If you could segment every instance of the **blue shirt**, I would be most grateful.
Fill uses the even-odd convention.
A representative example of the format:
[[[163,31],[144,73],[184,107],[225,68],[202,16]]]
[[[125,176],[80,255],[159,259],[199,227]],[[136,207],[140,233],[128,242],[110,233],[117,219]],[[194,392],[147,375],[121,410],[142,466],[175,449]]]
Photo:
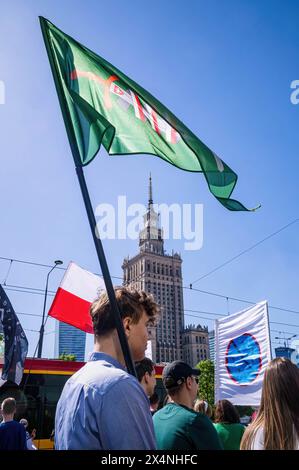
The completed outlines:
[[[26,433],[25,429],[23,425],[16,421],[10,421],[6,422],[2,422],[0,425],[0,450],[27,450],[26,439]]]
[[[149,450],[156,448],[152,419],[149,401],[144,391],[136,378],[126,372],[120,363],[109,355],[99,352],[95,352],[90,355],[89,361],[66,382],[57,406],[55,420],[55,449],[62,450]]]

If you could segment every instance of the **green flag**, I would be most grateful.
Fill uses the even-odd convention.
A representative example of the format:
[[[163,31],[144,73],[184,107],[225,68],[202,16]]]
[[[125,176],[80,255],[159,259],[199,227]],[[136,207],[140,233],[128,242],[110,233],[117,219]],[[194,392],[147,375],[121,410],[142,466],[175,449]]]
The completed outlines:
[[[237,181],[237,175],[212,151],[163,105],[149,93],[108,62],[58,29],[49,21],[40,17],[42,31],[55,82],[58,95],[74,158],[77,165],[87,165],[96,155],[102,143],[110,155],[149,154],[157,156],[181,169],[194,172],[202,172],[213,195],[229,210],[248,210],[239,202],[229,198]]]

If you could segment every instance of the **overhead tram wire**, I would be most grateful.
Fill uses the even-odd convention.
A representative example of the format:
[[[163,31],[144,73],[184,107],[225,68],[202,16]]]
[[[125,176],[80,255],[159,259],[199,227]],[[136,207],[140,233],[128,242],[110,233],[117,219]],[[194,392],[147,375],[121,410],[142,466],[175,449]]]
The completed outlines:
[[[52,266],[50,265],[34,262],[22,260],[12,258],[2,257],[0,255],[0,260],[12,261],[18,263],[32,265],[36,266],[43,267],[51,268]],[[66,268],[58,268],[56,269],[66,270]]]
[[[13,261],[11,258],[8,270],[5,277],[3,281],[3,285],[5,286],[12,267]]]
[[[10,288],[5,286],[6,290],[8,291],[24,293],[31,294],[43,295],[43,296],[45,295],[41,292],[29,290],[18,289],[14,288]],[[47,294],[52,297],[56,294],[54,293]]]
[[[50,265],[9,258],[0,257],[3,260],[10,261],[10,265],[5,278],[5,287],[7,290],[24,293],[44,295],[44,289],[42,289],[31,287],[8,285],[6,285],[6,281],[10,272],[13,261],[24,264],[42,267],[50,267]],[[183,286],[183,289],[187,289],[209,295],[216,296],[220,298],[224,298],[228,303],[228,299],[249,304],[253,304],[257,303],[247,300],[233,297],[203,290],[194,288],[191,284],[190,286]],[[299,314],[299,311],[269,305],[270,308],[291,313]],[[280,322],[271,321],[268,323],[279,325],[299,328],[299,325]],[[204,312],[185,309],[184,312],[203,313],[218,316],[225,316],[214,312]],[[214,318],[203,317],[203,316],[187,314],[186,316],[212,321]],[[42,315],[33,314],[22,312],[18,312],[17,315],[24,315],[40,317]],[[31,371],[29,369],[27,378],[25,382],[25,388],[27,384],[29,377]],[[122,280],[124,279],[119,276],[111,276],[112,278]],[[54,296],[56,292],[52,291],[48,291],[49,295]],[[38,342],[33,357],[35,358],[39,342]],[[66,272],[66,268],[57,268]],[[35,330],[25,330],[27,331],[36,332]],[[45,334],[49,334],[56,331],[52,331]],[[291,223],[295,223],[298,219],[297,219]],[[270,330],[279,332],[278,330]],[[46,323],[49,317],[47,316]]]
[[[186,286],[182,286],[182,288],[193,291],[202,293],[208,295],[214,296],[225,299],[227,302],[227,299],[232,300],[239,302],[246,303],[254,305],[258,302],[251,301],[244,299],[229,296],[212,292]],[[37,288],[23,286],[11,285],[8,284],[4,287],[8,290],[16,292],[20,292],[32,294],[37,294],[44,295],[45,290]],[[272,305],[268,305],[269,308],[290,313],[299,314],[299,311],[281,307],[274,306]],[[54,296],[56,293],[56,291],[48,291],[48,295]],[[205,313],[207,312],[202,312]]]
[[[19,288],[29,290],[36,291],[40,291],[38,292],[44,293],[45,291],[45,289],[41,288],[37,288],[33,287],[21,286],[12,284],[8,284],[5,286],[12,288]],[[48,289],[48,292],[55,293],[55,291],[49,291]]]
[[[212,315],[221,317],[225,317],[227,315],[214,312],[201,311],[197,310],[188,309],[184,309],[184,312],[201,313],[202,313],[206,315]],[[193,315],[188,313],[186,316],[191,317],[202,319],[206,319],[211,321],[215,319],[216,318],[205,317],[198,315]],[[270,321],[270,323],[282,325],[287,326],[298,327],[299,329],[299,324],[292,324],[280,322]],[[17,315],[33,316],[37,317],[41,317],[41,315],[31,313],[21,312],[16,312]],[[272,330],[277,332],[281,332],[281,330]],[[287,332],[290,333],[291,335],[291,332]],[[49,317],[48,315],[47,318]]]
[[[291,335],[294,333],[292,332],[281,330],[279,330],[271,329],[271,332],[281,333],[285,334],[289,334]]]
[[[222,298],[250,304],[254,305],[257,303],[252,301],[233,297],[225,295],[207,291],[201,289],[193,288],[192,283],[188,286],[183,286],[182,289],[188,289],[193,291],[215,296]],[[12,258],[4,257],[0,256],[0,260],[12,261],[20,263],[26,264],[43,267],[51,267],[51,265],[44,264],[31,261],[20,260]],[[299,311],[288,309],[281,307],[272,306],[268,305],[269,308],[275,309],[288,312],[293,313],[299,314]],[[34,290],[39,290],[43,295],[45,291],[44,289],[28,288]],[[119,276],[111,276],[111,278],[116,279],[123,280],[123,278]],[[57,267],[57,269],[66,271],[67,268]],[[295,220],[286,226],[285,228],[289,225],[299,220],[299,219],[295,219]],[[13,286],[15,287],[19,287],[22,289],[26,288],[23,286]],[[47,291],[52,293],[52,295],[56,295],[54,291]],[[103,275],[94,273],[101,277]],[[6,285],[9,286],[11,285]],[[14,289],[9,289],[12,290]]]
[[[11,263],[14,262],[24,264],[31,265],[39,267],[51,268],[52,266],[50,265],[39,263],[31,261],[20,260],[18,259],[3,257],[0,256],[0,260],[11,261]],[[116,279],[123,280],[123,278],[119,276],[111,276],[111,278]],[[64,267],[58,267],[55,269],[65,271],[68,269]],[[103,275],[98,273],[93,273],[101,277],[103,277]],[[7,274],[6,279],[8,276]]]
[[[184,309],[185,312],[203,313],[205,314],[219,316],[225,316],[225,314],[221,314],[214,312],[199,311],[197,310]],[[8,291],[9,290],[17,292],[22,292],[30,294],[38,294],[43,295],[43,292],[38,292],[26,290],[26,291],[8,288],[6,287]],[[285,311],[296,314],[299,314],[299,311],[289,310],[291,309],[285,309],[281,307],[269,306],[269,308]],[[215,295],[215,296],[227,299],[227,295],[226,296],[197,289],[191,289],[211,295]],[[252,304],[254,304],[257,302],[252,302],[247,300],[241,299],[237,299],[233,297],[228,297],[228,298],[232,300],[236,300],[240,302],[244,302]],[[18,314],[25,315],[39,316],[41,315],[37,315],[25,313],[20,313]],[[52,291],[49,295],[53,296],[56,294]],[[188,289],[190,288],[186,287],[186,286],[182,288]],[[200,318],[206,318],[204,317],[197,317]],[[293,326],[298,326],[296,325],[290,325]],[[285,324],[283,323],[278,323],[281,324]],[[190,316],[192,315],[188,315],[186,316]],[[21,289],[21,286],[17,286],[20,287]]]
[[[183,289],[187,289],[193,291],[222,298],[227,300],[228,299],[253,305],[257,304],[255,302],[244,299],[233,297],[204,290],[195,288],[191,286],[182,286]],[[7,284],[5,287],[8,290],[18,292],[33,294],[44,295],[45,290],[31,287],[20,286],[16,286]],[[12,262],[12,261],[20,263],[43,267],[50,267],[50,265],[29,261],[20,260],[12,258],[0,257],[0,259]],[[286,308],[268,305],[269,308],[287,312],[290,313],[299,314],[299,311],[294,310]],[[48,291],[48,295],[54,296],[56,292],[54,291]],[[287,324],[283,323],[277,323],[279,324],[289,326],[293,326],[297,327],[298,325]],[[122,280],[123,278],[119,276],[110,276],[113,278]],[[57,269],[64,270],[64,272],[67,268],[56,267]],[[208,314],[213,314],[212,312],[202,312]],[[299,219],[297,219],[291,223],[293,223]],[[195,312],[201,313],[201,311],[197,311]],[[221,316],[221,314],[214,314]],[[187,311],[187,309],[184,310]]]
[[[20,312],[15,312],[17,316],[18,315],[31,316],[38,317],[42,317],[42,315],[30,313]]]
[[[201,311],[197,310],[183,309],[185,313],[186,312],[201,313],[209,315],[213,315],[223,317],[224,315],[225,314],[221,314],[213,312]],[[192,315],[187,315],[190,316]]]
[[[229,296],[212,292],[187,286],[183,286],[183,289],[185,289],[205,294],[214,296],[228,300],[227,299],[250,304],[254,306],[257,302],[247,300],[239,298]],[[299,314],[299,311],[281,307],[274,306],[272,305],[268,305],[268,307],[274,309],[291,313]]]
[[[182,289],[203,293],[209,295],[215,296],[221,298],[226,299],[226,304],[227,314],[230,314],[229,301],[230,300],[246,303],[253,305],[255,305],[258,303],[255,301],[251,301],[230,296],[216,293],[200,289],[194,288],[193,289],[192,284],[188,285],[190,286],[182,286]],[[271,305],[268,304],[268,308],[274,309],[291,313],[299,314],[299,311],[294,310],[287,308],[279,307]],[[140,277],[141,276],[136,280],[138,281]]]
[[[270,324],[274,324],[286,326],[295,327],[299,328],[299,325],[286,323],[281,322],[269,321]]]
[[[214,312],[198,311],[196,310],[184,309],[185,312],[200,313],[202,313],[210,315],[214,315],[219,316],[224,318],[225,314],[221,314]],[[215,318],[206,317],[201,315],[196,315],[188,313],[186,316],[189,317],[211,321],[215,320]],[[292,327],[297,328],[299,328],[299,324],[293,324],[285,323],[281,322],[269,321],[270,324],[275,324],[279,325]],[[41,317],[41,315],[34,314],[22,312],[16,312],[18,316],[19,315],[24,315]],[[271,328],[271,332],[276,332],[280,333],[293,334],[293,332],[288,332],[279,330],[275,330]],[[46,335],[54,332],[56,331],[53,331],[45,333]],[[45,325],[49,317],[47,314]],[[35,357],[36,351],[34,352],[33,358]],[[34,330],[25,330],[28,331],[36,331]]]
[[[197,279],[191,282],[190,285],[192,285],[200,281],[205,278],[229,264],[240,257],[244,254],[250,251],[264,242],[281,232],[290,226],[294,224],[299,221],[299,218],[297,218],[292,221],[279,229],[248,248],[244,250],[238,254],[228,260],[210,271]]]
[[[299,328],[299,324],[292,324],[279,322],[271,321],[270,319],[269,323],[272,324],[287,326],[298,328]],[[185,316],[191,317],[198,318],[202,319],[201,318],[212,321],[213,320],[215,320],[215,318],[211,318],[205,317],[194,315],[189,314]],[[225,317],[227,315],[222,315],[222,317]]]

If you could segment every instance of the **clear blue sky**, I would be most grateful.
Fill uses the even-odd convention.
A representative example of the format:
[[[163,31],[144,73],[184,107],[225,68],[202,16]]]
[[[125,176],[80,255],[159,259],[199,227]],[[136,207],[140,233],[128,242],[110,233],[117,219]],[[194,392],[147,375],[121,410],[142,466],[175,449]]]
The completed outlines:
[[[38,21],[38,15],[45,16],[60,28],[112,63],[157,97],[228,164],[240,176],[233,196],[249,207],[262,203],[262,208],[254,213],[235,213],[225,210],[209,193],[203,176],[181,171],[152,156],[129,156],[109,157],[103,149],[85,172],[94,207],[103,202],[116,204],[118,195],[126,195],[129,203],[146,203],[148,174],[152,172],[155,203],[204,203],[204,246],[198,252],[184,251],[183,241],[169,240],[165,248],[179,250],[183,258],[184,286],[298,217],[298,130],[299,106],[292,105],[290,83],[299,77],[299,33],[298,28],[299,4],[295,1],[256,0],[197,1],[94,1],[11,1],[2,2],[0,24],[0,79],[5,83],[6,103],[0,106],[1,208],[0,256],[49,264],[59,257],[67,265],[71,259],[92,272],[100,272],[75,172],[71,154]],[[299,256],[297,223],[197,284],[197,288],[229,296],[257,301],[268,298],[270,304],[299,311],[298,284],[298,268]],[[44,289],[47,269],[13,263],[7,284]],[[104,245],[111,274],[120,277],[123,256],[136,254],[137,241],[107,240]],[[227,314],[227,300],[185,290],[185,309]],[[43,295],[7,291],[17,312],[42,314]],[[298,326],[270,325],[273,330],[299,334],[299,314],[270,309],[270,320]],[[43,355],[52,357],[54,321],[48,320]],[[39,330],[40,317],[19,316],[25,330]],[[213,326],[212,315],[202,315],[212,320],[186,316],[186,322]],[[58,270],[51,275],[50,290],[56,290],[63,272]],[[29,354],[33,354],[38,338],[37,333],[26,331],[30,344]],[[0,259],[0,283],[5,278],[9,263]],[[247,304],[230,300],[230,313],[245,308]],[[282,335],[274,331],[272,338]]]

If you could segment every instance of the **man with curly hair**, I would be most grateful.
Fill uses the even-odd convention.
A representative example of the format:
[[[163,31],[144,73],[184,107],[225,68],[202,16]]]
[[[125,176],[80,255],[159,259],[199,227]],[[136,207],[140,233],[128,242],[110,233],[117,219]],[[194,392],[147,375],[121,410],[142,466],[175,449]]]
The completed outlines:
[[[92,305],[90,311],[94,329],[94,352],[90,355],[89,362],[69,379],[64,388],[57,406],[55,424],[55,447],[59,450],[150,450],[156,447],[152,420],[148,398],[136,378],[131,375],[126,371],[124,357],[119,340],[114,317],[107,294],[103,293]],[[151,295],[124,287],[115,288],[116,298],[119,308],[124,329],[133,361],[139,361],[144,358],[148,339],[148,326],[152,326],[155,322],[158,314],[158,307]]]

